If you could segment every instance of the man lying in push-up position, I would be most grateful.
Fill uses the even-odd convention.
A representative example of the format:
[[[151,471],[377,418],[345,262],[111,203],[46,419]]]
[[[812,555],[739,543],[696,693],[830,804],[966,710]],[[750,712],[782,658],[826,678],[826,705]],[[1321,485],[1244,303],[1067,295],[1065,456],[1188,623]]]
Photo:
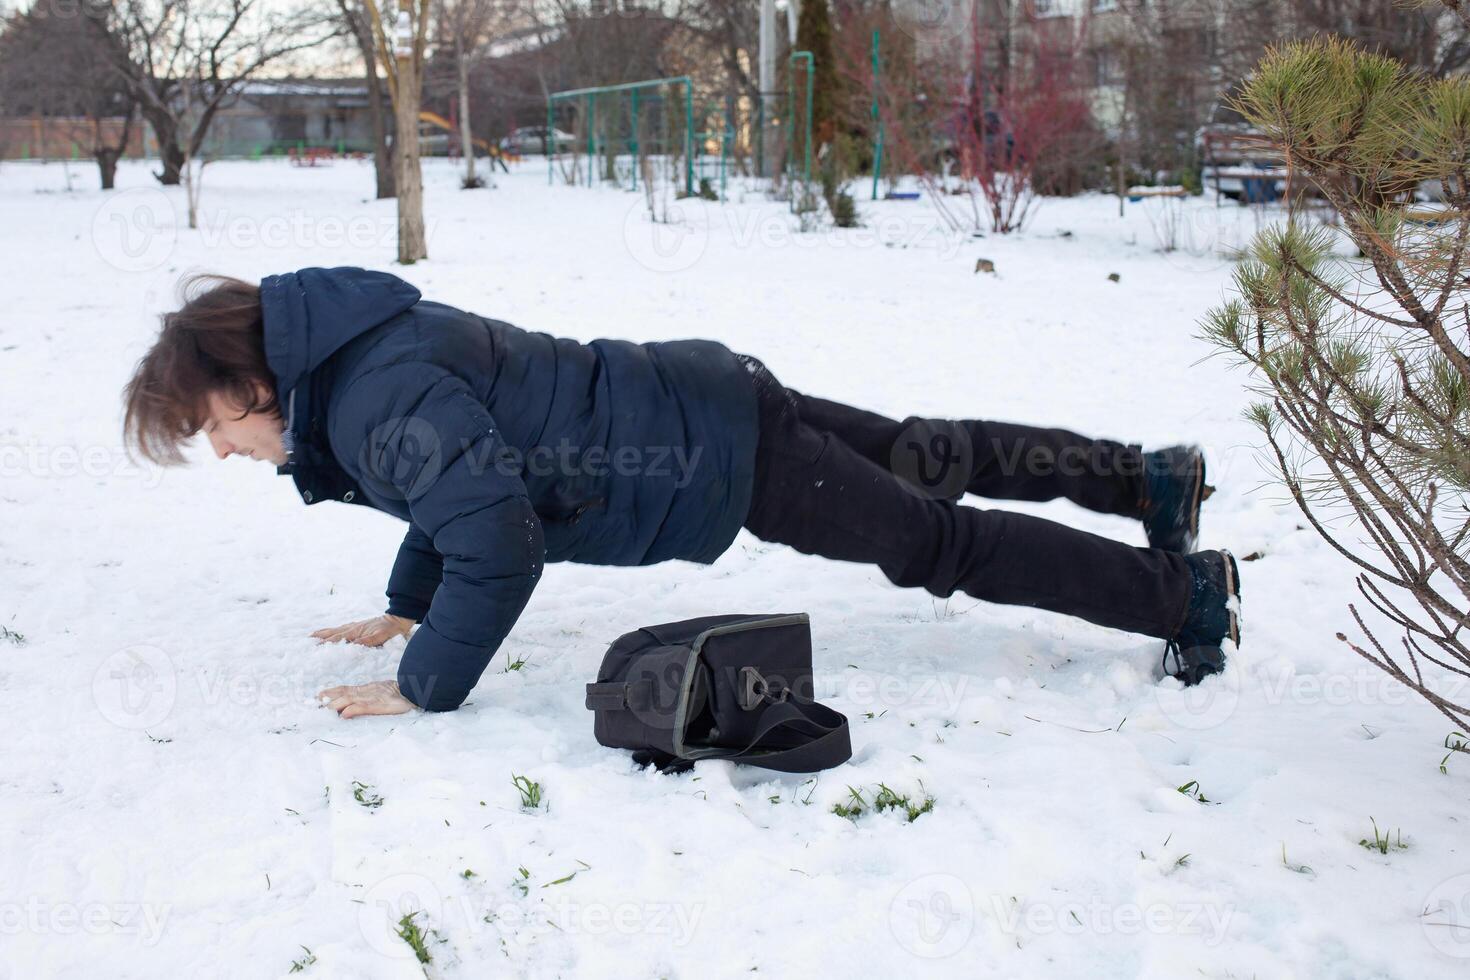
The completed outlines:
[[[759,361],[709,341],[579,343],[521,329],[437,303],[394,275],[351,268],[311,268],[250,283],[221,277],[197,277],[126,388],[125,431],[130,444],[156,463],[182,463],[181,444],[203,430],[219,458],[238,455],[270,462],[292,477],[306,504],[329,500],[370,505],[409,522],[389,583],[386,614],[313,635],[375,646],[413,629],[394,679],[322,692],[342,717],[458,708],[525,606],[547,560],[634,566],[676,559],[712,563],[741,529],[812,555],[876,565],[894,584],[1046,609],[1166,640],[1165,669],[1188,685],[1224,667],[1224,642],[1239,643],[1237,572],[1228,551],[1192,552],[1205,485],[1203,457],[1196,447],[1152,451],[1063,431],[987,421],[894,420],[784,388]],[[1064,497],[1088,509],[1141,519],[1152,548],[1135,547],[1031,516],[959,505],[965,492],[988,498],[1039,501]]]

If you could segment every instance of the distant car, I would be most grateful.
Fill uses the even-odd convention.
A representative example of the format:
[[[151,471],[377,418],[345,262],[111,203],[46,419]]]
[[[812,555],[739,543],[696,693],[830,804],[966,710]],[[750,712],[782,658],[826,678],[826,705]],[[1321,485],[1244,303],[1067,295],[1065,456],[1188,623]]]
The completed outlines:
[[[551,130],[549,138],[547,127],[519,127],[500,140],[499,145],[503,152],[516,155],[543,154],[550,150],[557,153],[570,152],[576,139],[572,134],[556,129]]]
[[[419,140],[419,151],[421,156],[429,157],[448,156],[450,151],[450,134],[442,132],[433,132],[425,133],[421,132]]]

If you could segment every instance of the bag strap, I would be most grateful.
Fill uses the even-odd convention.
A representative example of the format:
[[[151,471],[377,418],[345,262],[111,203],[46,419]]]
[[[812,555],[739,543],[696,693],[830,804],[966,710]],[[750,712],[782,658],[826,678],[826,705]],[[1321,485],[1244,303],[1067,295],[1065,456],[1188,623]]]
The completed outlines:
[[[813,772],[834,767],[847,761],[852,754],[848,722],[845,716],[829,707],[788,692],[785,700],[771,705],[764,713],[755,733],[744,749],[702,749],[688,756],[696,759],[711,758],[725,759],[776,771],[799,773]],[[809,741],[789,749],[767,750],[759,748],[759,743],[774,732],[784,728],[806,729],[804,733],[815,736]]]

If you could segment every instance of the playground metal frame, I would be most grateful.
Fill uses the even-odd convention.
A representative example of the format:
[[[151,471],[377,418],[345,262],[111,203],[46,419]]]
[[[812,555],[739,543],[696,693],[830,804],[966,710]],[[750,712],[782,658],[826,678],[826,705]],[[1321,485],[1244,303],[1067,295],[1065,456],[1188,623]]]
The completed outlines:
[[[589,87],[551,93],[547,103],[547,134],[555,133],[555,106],[579,98],[585,100],[588,121],[587,151],[590,158],[595,159],[598,152],[596,121],[597,96],[629,91],[632,117],[632,138],[627,142],[636,161],[638,153],[638,132],[639,92],[646,89],[672,85],[683,85],[685,118],[683,140],[685,172],[685,190],[687,194],[694,194],[694,165],[693,92],[689,76],[675,76],[614,85]],[[559,153],[554,137],[549,136],[548,155],[548,183],[554,183],[554,165]],[[589,166],[588,181],[590,187],[595,179],[595,166]],[[635,162],[634,177],[636,187],[636,166]]]

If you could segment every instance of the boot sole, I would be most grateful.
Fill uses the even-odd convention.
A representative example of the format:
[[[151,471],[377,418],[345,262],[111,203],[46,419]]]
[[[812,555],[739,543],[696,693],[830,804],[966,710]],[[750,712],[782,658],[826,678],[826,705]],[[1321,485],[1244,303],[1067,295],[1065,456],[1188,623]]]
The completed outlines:
[[[1240,605],[1240,598],[1238,570],[1233,554],[1228,550],[1222,549],[1221,553],[1225,559],[1225,574],[1227,593],[1234,599],[1237,610]],[[1241,636],[1241,630],[1240,617],[1236,609],[1229,609],[1230,620],[1229,637],[1239,648]]]
[[[1192,553],[1198,541],[1200,513],[1202,502],[1212,494],[1214,489],[1206,484],[1205,460],[1202,450],[1196,449],[1196,463],[1189,515],[1189,534],[1184,553]]]

